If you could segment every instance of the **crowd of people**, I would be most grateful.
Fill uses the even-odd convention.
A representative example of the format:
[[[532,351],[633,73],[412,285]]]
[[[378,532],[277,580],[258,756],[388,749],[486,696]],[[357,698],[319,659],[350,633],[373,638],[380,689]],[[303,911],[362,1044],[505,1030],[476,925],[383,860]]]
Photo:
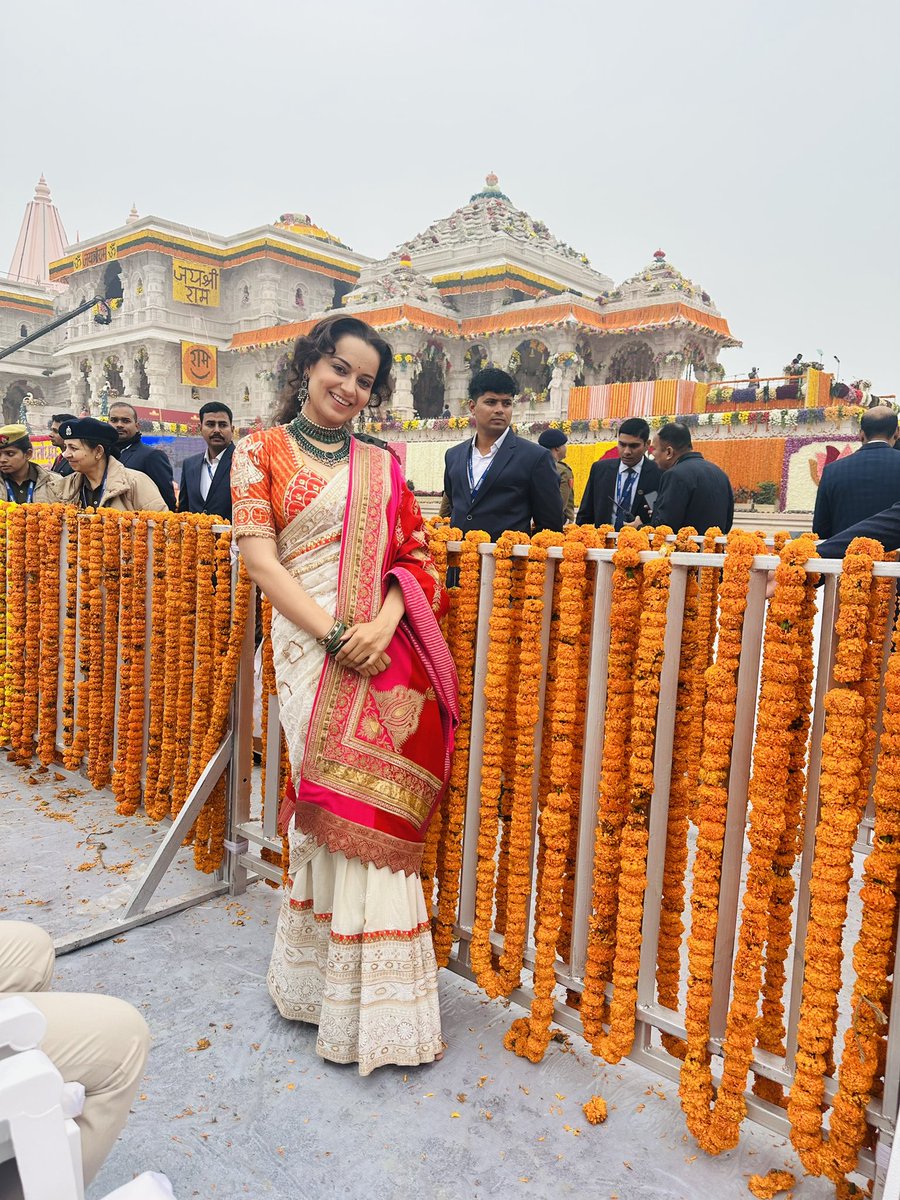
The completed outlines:
[[[134,408],[123,400],[111,405],[108,422],[59,413],[49,426],[58,455],[49,471],[36,464],[26,427],[0,428],[0,470],[10,502],[64,501],[85,507],[207,512],[232,521],[235,541],[250,575],[272,603],[272,647],[280,715],[290,759],[290,780],[279,821],[289,843],[289,869],[267,981],[270,994],[283,1018],[317,1025],[317,1052],[327,1060],[357,1064],[361,1075],[385,1064],[412,1066],[437,1060],[443,1052],[435,957],[419,873],[428,826],[448,781],[458,714],[457,675],[439,624],[449,597],[430,553],[424,520],[395,455],[374,439],[351,435],[354,417],[391,399],[393,350],[373,328],[343,314],[323,320],[298,340],[274,424],[233,444],[233,413],[217,400],[199,410],[205,451],[185,460],[177,496],[168,456],[143,442]],[[442,510],[462,531],[483,530],[495,541],[504,530],[562,530],[564,523],[731,529],[735,500],[727,475],[693,448],[688,428],[672,421],[653,433],[639,416],[623,421],[618,432],[618,456],[594,463],[577,512],[564,432],[548,429],[535,444],[511,429],[516,383],[508,373],[490,366],[475,373],[468,389],[475,434],[446,452]],[[82,1116],[88,1174],[95,1171],[125,1118],[147,1051],[147,1028],[129,1009],[84,1015],[75,1001],[46,999],[53,949],[13,922],[4,922],[0,932],[0,990],[34,994],[51,1022],[48,1043],[66,1077],[86,1083],[100,1098]],[[900,458],[886,452],[897,440],[897,415],[874,409],[863,417],[861,452],[825,468],[814,523],[829,538],[821,552],[841,554],[854,530],[900,545]],[[96,1020],[116,1031],[101,1067],[91,1060]]]

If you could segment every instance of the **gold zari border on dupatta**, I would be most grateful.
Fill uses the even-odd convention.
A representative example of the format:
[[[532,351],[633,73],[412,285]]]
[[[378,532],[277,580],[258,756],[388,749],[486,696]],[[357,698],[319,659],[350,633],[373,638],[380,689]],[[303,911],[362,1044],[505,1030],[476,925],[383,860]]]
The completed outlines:
[[[418,830],[427,820],[443,782],[439,778],[386,747],[363,741],[354,734],[362,723],[372,681],[327,660],[307,736],[303,776],[309,783],[339,790],[344,795],[409,821]],[[387,503],[390,496],[390,455],[354,442],[353,476],[344,528],[343,563],[340,577],[337,610],[348,623],[373,620],[381,606],[381,569],[393,531],[387,525]]]

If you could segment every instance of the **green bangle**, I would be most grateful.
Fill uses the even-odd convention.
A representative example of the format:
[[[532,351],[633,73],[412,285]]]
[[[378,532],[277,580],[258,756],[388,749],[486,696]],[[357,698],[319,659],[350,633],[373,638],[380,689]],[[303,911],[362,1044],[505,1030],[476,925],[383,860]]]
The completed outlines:
[[[326,654],[333,656],[342,648],[342,640],[348,630],[346,626],[342,621],[338,621],[327,642],[324,647]]]

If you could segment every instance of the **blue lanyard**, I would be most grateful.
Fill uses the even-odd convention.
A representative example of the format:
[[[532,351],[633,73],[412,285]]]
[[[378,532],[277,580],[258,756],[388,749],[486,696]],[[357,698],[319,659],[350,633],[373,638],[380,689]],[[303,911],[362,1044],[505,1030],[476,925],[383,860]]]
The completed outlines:
[[[21,503],[17,499],[10,481],[6,480],[6,485],[8,501],[12,503]],[[22,503],[31,503],[33,499],[35,484],[34,480],[29,480],[27,492],[25,499]]]
[[[487,467],[476,484],[474,479],[473,458],[474,440],[470,444],[467,459],[467,471],[471,497],[471,501],[474,501],[493,463],[495,456],[491,456],[491,460]]]

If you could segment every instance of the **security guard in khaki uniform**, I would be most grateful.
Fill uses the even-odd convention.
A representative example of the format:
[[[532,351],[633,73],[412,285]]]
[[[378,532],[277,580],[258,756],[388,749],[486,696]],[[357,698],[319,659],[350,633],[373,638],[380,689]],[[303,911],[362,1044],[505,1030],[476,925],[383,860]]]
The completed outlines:
[[[5,487],[5,498],[0,485],[0,497],[17,504],[36,502],[52,502],[55,498],[53,491],[54,480],[51,473],[32,460],[33,449],[26,426],[21,424],[0,426],[0,476]]]
[[[568,524],[573,522],[575,518],[575,507],[574,496],[575,492],[574,475],[571,469],[564,461],[566,455],[567,437],[563,431],[558,429],[550,429],[541,433],[538,439],[538,443],[549,451],[555,461],[560,483],[560,488],[564,514],[564,523]]]

